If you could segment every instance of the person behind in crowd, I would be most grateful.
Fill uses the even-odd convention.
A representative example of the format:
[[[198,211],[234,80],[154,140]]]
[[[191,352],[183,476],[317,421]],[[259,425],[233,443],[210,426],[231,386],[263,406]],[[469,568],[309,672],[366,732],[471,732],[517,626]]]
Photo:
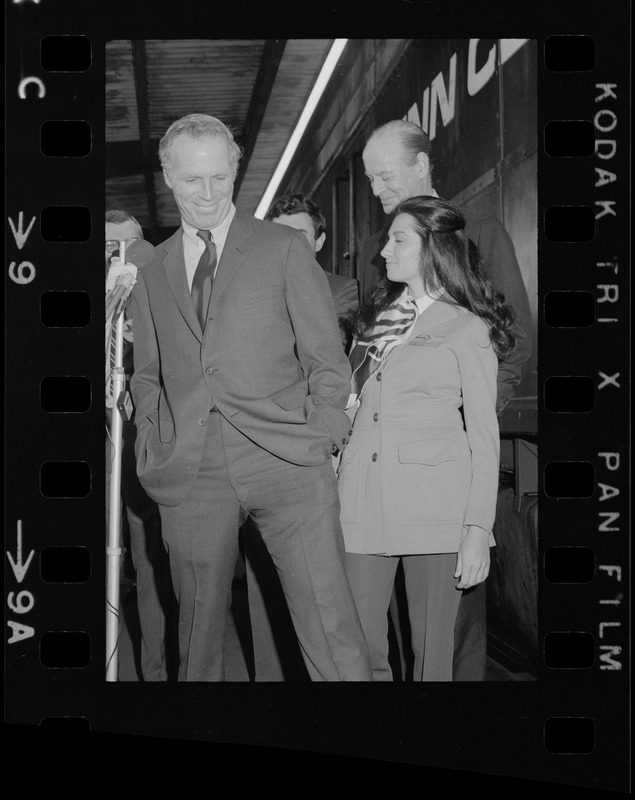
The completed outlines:
[[[144,681],[166,681],[169,677],[166,628],[173,596],[167,555],[161,537],[158,507],[147,495],[140,484],[136,472],[134,452],[135,429],[132,421],[124,420],[122,424],[121,463],[121,491],[132,561],[135,572],[136,595],[141,637],[140,670]],[[132,243],[135,239],[144,239],[142,229],[135,217],[124,211],[113,209],[105,213],[105,246],[106,276],[113,257],[119,257],[120,242]],[[124,333],[123,364],[128,383],[133,367],[133,335],[130,320],[126,318]],[[107,452],[106,469],[108,502],[112,460],[112,447],[109,439],[113,397],[107,392],[106,402],[107,414]]]
[[[513,312],[486,277],[464,232],[465,218],[458,207],[435,197],[413,197],[398,204],[382,254],[388,271],[359,311],[351,362],[353,367],[352,391],[357,407],[352,436],[342,457],[339,485],[349,580],[370,650],[374,681],[393,680],[388,657],[388,611],[397,565],[402,561],[408,603],[415,681],[452,681],[455,621],[462,592],[484,581],[488,576],[498,489],[499,431],[495,405],[498,359],[507,357],[515,345]]]
[[[304,234],[312,249],[316,254],[321,251],[326,239],[326,220],[318,205],[310,198],[302,194],[290,194],[276,199],[268,209],[264,219],[292,227]],[[325,271],[334,302],[343,345],[348,354],[352,340],[352,333],[350,325],[351,315],[359,306],[359,283],[357,279]]]
[[[248,519],[240,533],[245,555],[245,570],[254,656],[255,681],[308,680],[308,675],[298,648],[286,602],[275,568],[253,520]],[[304,235],[314,253],[321,251],[326,239],[326,220],[319,207],[312,199],[302,194],[289,194],[275,199],[265,215],[265,220],[292,227]],[[343,347],[347,353],[352,340],[351,315],[359,308],[359,285],[357,280],[325,271],[333,299]]]
[[[512,398],[521,379],[523,366],[531,355],[531,325],[528,297],[511,238],[499,220],[492,216],[478,216],[467,209],[465,233],[480,252],[483,270],[513,309],[516,320],[516,346],[499,359],[496,408],[499,417]],[[365,170],[374,195],[379,199],[386,214],[393,216],[398,203],[415,196],[438,196],[433,186],[430,139],[420,126],[406,120],[393,120],[377,128],[368,139],[362,155]],[[454,681],[485,680],[487,650],[486,633],[486,593],[484,584],[480,584],[470,591],[463,592],[455,632]],[[363,244],[358,274],[362,303],[366,300],[379,280],[385,276],[385,263],[380,254],[385,240],[385,230],[380,230]],[[397,632],[396,605],[396,598],[391,611]]]
[[[245,514],[251,514],[276,565],[312,681],[372,681],[367,647],[346,576],[338,494],[330,455],[348,442],[350,421],[344,410],[349,392],[350,365],[342,349],[327,279],[301,234],[286,226],[267,223],[236,209],[231,199],[241,151],[228,128],[218,118],[193,113],[174,122],[160,141],[159,151],[165,182],[171,188],[181,216],[180,229],[156,248],[153,260],[141,271],[132,293],[132,314],[135,336],[132,394],[136,409],[138,475],[146,491],[158,503],[179,609],[179,681],[221,681],[225,678],[224,641],[238,550],[238,530]]]

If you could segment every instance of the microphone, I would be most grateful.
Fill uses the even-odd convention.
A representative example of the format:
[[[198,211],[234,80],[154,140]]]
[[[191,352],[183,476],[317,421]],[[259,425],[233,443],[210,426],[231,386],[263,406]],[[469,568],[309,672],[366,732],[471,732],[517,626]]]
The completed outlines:
[[[155,248],[147,240],[137,239],[126,249],[125,241],[120,243],[120,251],[122,258],[113,257],[106,281],[106,320],[115,310],[121,301],[125,301],[129,295],[136,281],[137,271],[148,265],[153,257]]]

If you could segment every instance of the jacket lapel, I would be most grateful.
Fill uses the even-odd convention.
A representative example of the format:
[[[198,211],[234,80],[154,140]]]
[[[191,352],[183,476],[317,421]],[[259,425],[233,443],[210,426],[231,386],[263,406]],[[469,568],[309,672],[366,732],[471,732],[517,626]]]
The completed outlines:
[[[442,301],[445,295],[441,295],[439,299],[436,300],[423,311],[415,322],[408,336],[391,350],[386,359],[386,366],[389,367],[395,363],[395,356],[397,355],[415,339],[419,338],[420,342],[424,339],[431,343],[435,341],[434,332],[427,336],[426,332],[445,322],[456,318],[457,313],[453,305]],[[440,344],[444,337],[439,337],[435,344]]]
[[[192,301],[187,281],[183,251],[182,228],[174,235],[173,240],[164,261],[164,269],[178,308],[184,319],[198,340],[202,342],[202,331]]]
[[[413,338],[428,329],[452,319],[457,316],[457,312],[452,304],[444,301],[446,295],[442,295],[424,310],[415,323],[412,334],[409,338]]]
[[[397,346],[399,350],[418,338],[434,339],[434,334],[426,335],[426,332],[447,321],[456,318],[457,313],[453,305],[443,301],[444,295],[441,296],[425,309],[417,319],[408,337]]]
[[[255,231],[254,218],[247,214],[237,210],[230,226],[227,237],[218,266],[212,289],[210,304],[210,309],[216,308],[221,301],[222,295],[230,285],[234,283],[237,274],[254,244],[254,237]]]

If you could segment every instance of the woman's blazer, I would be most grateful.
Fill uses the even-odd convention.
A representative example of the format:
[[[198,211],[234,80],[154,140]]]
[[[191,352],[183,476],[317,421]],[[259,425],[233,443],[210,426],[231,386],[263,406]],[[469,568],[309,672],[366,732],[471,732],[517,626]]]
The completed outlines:
[[[488,326],[478,317],[453,303],[446,294],[422,311],[406,341],[393,349],[364,388],[349,442],[343,454],[338,478],[340,494],[342,524],[347,552],[394,555],[457,552],[467,525],[475,525],[491,533],[495,517],[498,488],[499,452],[499,431],[495,407],[498,362],[490,341]]]

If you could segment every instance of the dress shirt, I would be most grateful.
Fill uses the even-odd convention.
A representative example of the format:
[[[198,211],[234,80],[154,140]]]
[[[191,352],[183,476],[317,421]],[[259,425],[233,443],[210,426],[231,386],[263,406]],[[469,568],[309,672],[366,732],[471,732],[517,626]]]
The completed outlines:
[[[425,309],[429,307],[443,292],[443,290],[438,290],[430,293],[426,293],[414,301],[417,308],[417,316],[421,315]]]
[[[200,258],[206,246],[202,239],[197,234],[198,230],[182,220],[184,256],[188,286],[191,291],[194,274]],[[232,204],[229,213],[219,225],[211,230],[212,235],[216,249],[216,265],[214,276],[215,277],[230,226],[236,211],[234,204]]]
[[[425,293],[420,297],[414,300],[413,300],[416,310],[416,316],[417,318],[439,297],[443,294],[443,290],[439,289],[431,292],[432,293]],[[412,334],[414,329],[414,324],[407,333],[406,340],[409,339]]]

